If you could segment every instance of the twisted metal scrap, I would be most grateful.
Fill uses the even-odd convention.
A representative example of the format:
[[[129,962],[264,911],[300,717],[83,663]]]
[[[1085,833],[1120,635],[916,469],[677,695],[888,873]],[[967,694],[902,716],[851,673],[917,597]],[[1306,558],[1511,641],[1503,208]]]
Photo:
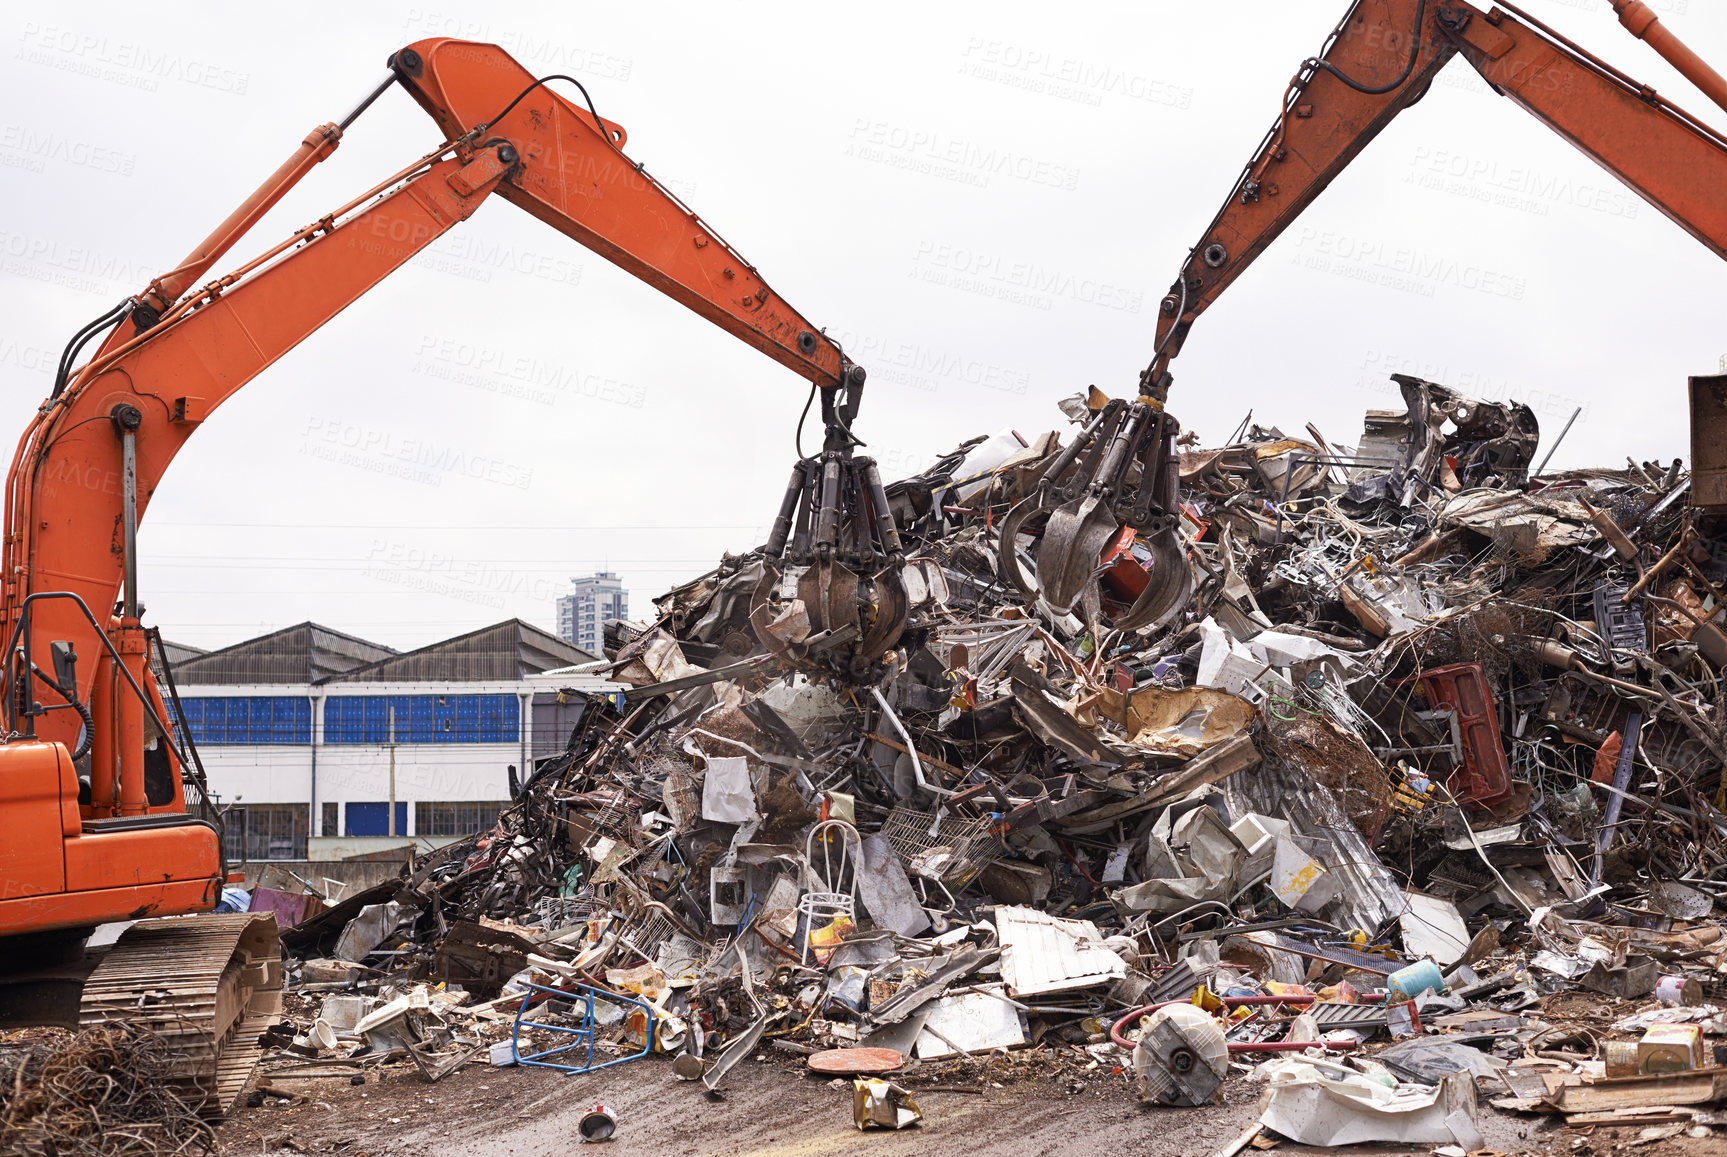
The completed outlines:
[[[159,1037],[137,1026],[121,1023],[76,1030],[36,1027],[0,1039],[0,1153],[42,1157],[125,1154],[174,1155],[213,1151],[214,1131],[168,1084],[173,1068],[173,1052]]]

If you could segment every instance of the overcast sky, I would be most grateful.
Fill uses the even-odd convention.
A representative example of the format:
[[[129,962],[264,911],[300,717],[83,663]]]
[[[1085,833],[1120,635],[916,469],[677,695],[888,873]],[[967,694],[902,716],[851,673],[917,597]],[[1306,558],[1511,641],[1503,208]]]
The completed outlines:
[[[1151,351],[1156,303],[1272,119],[1290,75],[1343,14],[1345,0],[1224,0],[1122,4],[386,4],[9,4],[0,20],[0,373],[6,429],[20,430],[51,384],[52,367],[72,331],[179,259],[318,124],[341,117],[381,76],[390,51],[441,34],[504,44],[533,72],[581,75],[601,113],[629,130],[628,152],[682,195],[798,309],[837,336],[871,374],[859,429],[892,478],[911,473],[965,437],[1013,426],[1028,435],[1062,425],[1054,400],[1088,384],[1126,396]],[[405,649],[516,615],[550,629],[569,576],[605,567],[622,573],[639,617],[661,591],[762,540],[789,470],[804,381],[499,199],[270,368],[201,427],[158,490],[143,528],[142,598],[168,638],[212,648],[307,618]],[[1555,465],[1612,464],[1686,454],[1685,377],[1721,366],[1727,274],[1719,260],[1510,103],[1490,94],[1460,58],[1199,322],[1178,361],[1171,410],[1208,445],[1224,439],[1251,407],[1259,421],[1353,443],[1365,408],[1399,405],[1387,374],[1413,372],[1487,399],[1528,401],[1550,440],[1575,406],[1584,408]],[[221,267],[236,265],[435,146],[433,123],[399,90],[387,94]],[[1533,12],[1714,124],[1727,119],[1617,24],[1607,0],[1526,0]],[[1727,8],[1700,0],[1657,0],[1663,19],[1708,58],[1727,62]]]

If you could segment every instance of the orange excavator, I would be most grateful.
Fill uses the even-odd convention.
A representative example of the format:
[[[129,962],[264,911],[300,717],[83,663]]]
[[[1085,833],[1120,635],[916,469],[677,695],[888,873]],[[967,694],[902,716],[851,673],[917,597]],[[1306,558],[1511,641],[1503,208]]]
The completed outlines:
[[[279,1001],[279,953],[270,917],[210,914],[227,877],[215,816],[169,675],[164,696],[150,670],[161,641],[141,624],[135,532],[158,482],[181,445],[223,400],[495,194],[518,205],[793,370],[822,395],[823,451],[797,464],[767,546],[752,620],[780,658],[843,678],[872,679],[906,621],[899,541],[874,464],[852,453],[863,370],[767,286],[758,271],[624,152],[625,130],[600,116],[576,80],[535,78],[496,46],[434,38],[394,53],[387,77],[344,120],[315,129],[286,163],[179,265],[81,330],[66,347],[52,393],[22,436],[7,482],[1,610],[6,737],[0,745],[0,969],[0,1019],[90,1023],[113,1017],[145,1021],[177,1046],[182,1086],[210,1113],[224,1113],[243,1087],[257,1055],[257,1036]],[[1114,626],[1160,626],[1182,611],[1192,580],[1176,536],[1175,422],[1164,410],[1171,362],[1198,316],[1397,113],[1419,99],[1448,58],[1461,53],[1490,83],[1567,137],[1716,252],[1727,257],[1727,138],[1506,3],[1487,12],[1457,0],[1358,0],[1319,56],[1302,64],[1275,124],[1163,302],[1155,352],[1135,401],[1104,404],[1001,529],[1006,544],[1040,531],[1035,581],[1011,559],[1014,581],[1058,610],[1080,607],[1096,618],[1096,564],[1110,545],[1137,534],[1151,550],[1151,582]],[[229,274],[202,280],[235,242],[335,147],[357,116],[396,84],[426,108],[445,137],[439,147]],[[1637,0],[1613,0],[1622,20],[1726,108],[1727,83],[1675,41]],[[137,920],[92,970],[82,942],[96,924]],[[580,106],[551,90],[552,81],[576,86]]]
[[[1172,379],[1168,369],[1198,318],[1398,115],[1424,97],[1441,68],[1460,54],[1491,87],[1564,137],[1720,257],[1727,252],[1727,136],[1508,2],[1484,10],[1462,0],[1356,0],[1316,57],[1306,59],[1288,86],[1278,116],[1161,302],[1153,355],[1133,402],[1113,401],[1098,408],[1073,445],[1053,463],[1036,492],[1018,504],[1003,523],[999,563],[1003,578],[1059,607],[1096,598],[1087,582],[1102,551],[1136,530],[1153,556],[1152,581],[1136,605],[1113,618],[1120,628],[1161,625],[1178,612],[1187,595],[1180,550],[1173,536],[1166,434],[1173,426],[1164,409]],[[1727,110],[1727,81],[1678,39],[1641,0],[1610,0],[1624,28],[1650,45],[1711,100]],[[1022,572],[1020,533],[1039,534],[1035,579]]]
[[[776,637],[781,653],[805,666],[855,678],[875,672],[906,621],[899,543],[877,471],[851,432],[865,372],[769,286],[755,267],[624,152],[625,129],[601,116],[574,77],[535,78],[496,45],[432,38],[395,52],[386,77],[344,120],[314,129],[290,158],[179,265],[78,332],[66,349],[51,393],[21,437],[7,482],[4,531],[5,741],[0,746],[0,881],[0,1019],[78,1024],[114,1017],[144,1021],[176,1045],[182,1088],[211,1114],[225,1113],[251,1073],[260,1031],[280,1004],[279,949],[272,917],[241,914],[151,919],[213,912],[227,877],[217,822],[170,676],[164,694],[150,668],[161,656],[159,637],[141,624],[136,530],[173,456],[216,407],[356,299],[495,196],[516,204],[802,376],[821,394],[826,433],[821,454],[799,463],[767,558],[764,603],[804,601],[797,638]],[[338,145],[357,116],[398,84],[432,116],[444,138],[437,148],[228,274],[206,277],[232,245]],[[84,941],[97,924],[137,920],[92,969]],[[574,86],[580,105],[553,91],[551,83]]]

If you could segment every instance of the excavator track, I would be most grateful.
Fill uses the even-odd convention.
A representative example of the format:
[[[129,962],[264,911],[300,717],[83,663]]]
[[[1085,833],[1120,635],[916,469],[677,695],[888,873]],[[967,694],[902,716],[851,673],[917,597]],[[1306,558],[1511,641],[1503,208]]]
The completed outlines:
[[[119,1020],[143,1026],[160,1035],[181,1058],[170,1081],[186,1101],[211,1120],[226,1116],[248,1084],[260,1058],[259,1035],[277,1019],[281,1002],[280,946],[274,916],[266,912],[152,919],[135,924],[123,934],[85,983],[80,1005],[80,1024],[85,1027]]]

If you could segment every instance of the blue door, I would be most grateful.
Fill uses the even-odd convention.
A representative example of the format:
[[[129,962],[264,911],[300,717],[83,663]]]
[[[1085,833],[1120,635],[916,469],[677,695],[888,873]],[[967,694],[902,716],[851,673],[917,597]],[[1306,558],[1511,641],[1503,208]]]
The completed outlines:
[[[388,836],[389,805],[387,801],[374,802],[349,802],[345,809],[347,836]],[[406,801],[398,801],[396,805],[396,835],[405,836],[408,831],[408,805]]]

